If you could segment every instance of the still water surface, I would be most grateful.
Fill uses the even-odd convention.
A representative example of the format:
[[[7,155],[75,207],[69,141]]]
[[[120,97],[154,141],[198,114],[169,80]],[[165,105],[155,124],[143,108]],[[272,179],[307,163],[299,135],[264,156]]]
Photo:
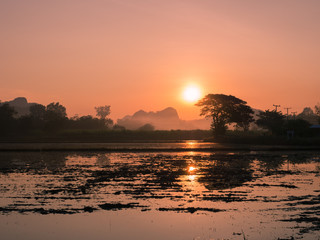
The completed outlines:
[[[133,152],[116,152],[112,153],[96,152],[0,152],[0,225],[1,239],[161,239],[291,239],[320,239],[320,154],[316,152],[247,152],[243,151],[235,152],[224,151],[211,153],[207,152]]]

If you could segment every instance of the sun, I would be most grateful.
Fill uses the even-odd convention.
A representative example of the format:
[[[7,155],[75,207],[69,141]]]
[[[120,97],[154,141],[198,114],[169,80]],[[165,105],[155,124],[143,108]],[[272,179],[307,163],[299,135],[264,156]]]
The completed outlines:
[[[195,85],[190,85],[186,87],[183,92],[183,99],[188,102],[195,102],[200,99],[201,95],[201,91],[199,87]]]

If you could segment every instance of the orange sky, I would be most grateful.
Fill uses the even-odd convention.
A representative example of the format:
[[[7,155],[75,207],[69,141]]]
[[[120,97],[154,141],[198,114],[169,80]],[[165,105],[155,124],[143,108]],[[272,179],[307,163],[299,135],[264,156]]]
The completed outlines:
[[[182,89],[190,82],[199,85],[204,93],[218,93],[231,94],[244,100],[252,107],[263,109],[272,108],[272,104],[280,104],[284,107],[292,107],[292,111],[300,111],[306,106],[313,106],[320,102],[320,26],[320,0],[270,0],[266,1],[246,0],[228,0],[222,1],[206,0],[56,0],[1,0],[0,5],[0,82],[0,100],[7,101],[19,96],[26,96],[29,101],[45,104],[58,101],[67,107],[68,115],[81,114],[94,114],[94,106],[111,105],[113,120],[141,109],[148,111],[160,110],[170,106],[177,109],[182,119],[198,118],[199,109],[192,104],[183,102],[181,98]]]

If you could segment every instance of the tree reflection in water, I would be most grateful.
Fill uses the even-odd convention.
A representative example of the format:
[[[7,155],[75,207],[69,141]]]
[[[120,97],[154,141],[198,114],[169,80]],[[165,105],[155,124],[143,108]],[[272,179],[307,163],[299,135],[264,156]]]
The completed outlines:
[[[252,166],[250,165],[254,158],[253,156],[245,155],[246,156],[235,154],[237,155],[230,155],[214,154],[209,156],[208,160],[201,162],[201,167],[199,167],[199,176],[198,181],[204,185],[208,190],[214,190],[233,189],[231,188],[242,186],[244,183],[252,180]]]
[[[245,206],[238,202],[245,202],[246,208],[260,206],[264,215],[274,220],[274,211],[278,214],[278,221],[308,224],[308,227],[303,226],[301,231],[312,231],[320,226],[313,219],[318,219],[319,211],[314,211],[319,205],[319,186],[318,181],[320,165],[319,154],[312,152],[238,152],[230,153],[226,152],[206,153],[197,152],[167,153],[141,153],[120,152],[116,153],[96,152],[1,152],[0,157],[0,191],[2,199],[0,206],[0,213],[17,212],[21,213],[60,214],[71,214],[106,210],[137,209],[144,211],[169,211],[194,213],[198,211],[214,213],[224,211],[234,211]],[[289,209],[290,215],[282,209]],[[254,201],[256,205],[249,205]]]
[[[63,176],[72,176],[74,181],[81,180],[81,184],[77,183],[80,189],[88,188],[83,193],[89,190],[98,192],[101,187],[112,184],[116,188],[121,185],[129,187],[124,192],[128,194],[133,192],[141,194],[153,192],[154,196],[158,192],[173,189],[180,191],[185,184],[183,181],[189,180],[196,181],[201,184],[208,190],[217,190],[230,189],[241,186],[245,183],[251,181],[258,176],[253,177],[254,168],[252,164],[255,160],[258,164],[258,170],[266,175],[274,174],[285,165],[294,164],[298,164],[313,161],[304,154],[249,154],[245,153],[227,154],[223,153],[207,154],[186,153],[180,154],[120,154],[116,161],[111,161],[110,158],[116,158],[110,153],[80,153],[58,152],[43,153],[35,152],[22,153],[7,152],[0,154],[0,173],[26,172],[37,175],[46,174],[57,174]],[[86,165],[84,159],[92,159],[89,165]],[[65,166],[68,161],[70,166]],[[73,160],[75,162],[70,165]],[[69,181],[66,185],[70,183],[70,177]]]
[[[246,185],[260,178],[278,173],[291,174],[290,165],[299,164],[314,161],[313,155],[302,153],[287,154],[283,153],[250,153],[246,152],[230,153],[223,152],[210,154],[190,152],[182,153],[106,153],[53,152],[41,153],[37,152],[19,153],[6,152],[0,154],[0,174],[26,173],[31,177],[39,178],[38,188],[24,189],[35,197],[71,197],[75,199],[91,199],[98,198],[112,201],[120,195],[126,199],[160,199],[164,198],[170,200],[189,201],[191,194],[193,200],[207,199],[208,191],[215,194],[222,190],[229,190]]]

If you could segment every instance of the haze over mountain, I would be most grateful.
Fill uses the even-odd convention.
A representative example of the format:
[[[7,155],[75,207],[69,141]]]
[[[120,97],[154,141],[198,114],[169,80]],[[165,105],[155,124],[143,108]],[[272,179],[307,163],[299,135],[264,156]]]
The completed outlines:
[[[138,111],[132,115],[128,115],[122,118],[117,120],[117,124],[121,125],[128,129],[137,129],[146,124],[150,124],[154,126],[158,130],[164,130],[179,129],[183,130],[202,129],[206,129],[206,130],[210,128],[210,121],[209,119],[185,120],[181,120],[176,110],[176,109],[169,107],[160,111],[152,112],[154,111],[147,112],[143,110]]]
[[[135,130],[141,127],[146,124],[150,124],[154,126],[156,130],[165,130],[178,129],[185,130],[202,129],[206,130],[210,128],[210,119],[185,120],[181,120],[175,108],[169,107],[160,111],[151,112],[147,112],[143,110],[139,110],[131,116],[129,115],[117,120],[117,124],[123,126],[127,129]],[[29,103],[25,97],[18,97],[13,100],[4,102],[2,103],[7,103],[17,111],[16,117],[27,115],[31,112],[29,110],[32,105],[38,104],[36,103]]]

